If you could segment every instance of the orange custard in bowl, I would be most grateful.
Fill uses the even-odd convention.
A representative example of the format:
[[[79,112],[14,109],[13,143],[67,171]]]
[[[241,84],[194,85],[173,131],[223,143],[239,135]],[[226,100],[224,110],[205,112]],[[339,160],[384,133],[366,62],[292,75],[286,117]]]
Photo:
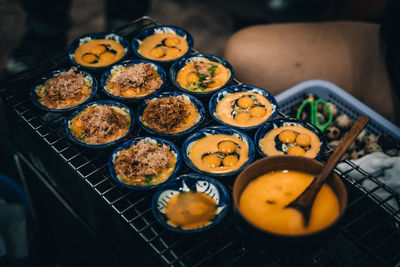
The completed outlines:
[[[318,193],[314,202],[312,209],[309,223],[307,227],[304,226],[302,214],[296,210],[291,208],[286,208],[287,205],[298,197],[307,187],[312,181],[314,177],[309,174],[301,172],[284,170],[284,171],[269,172],[255,179],[248,184],[240,195],[239,205],[242,215],[250,222],[259,228],[273,233],[285,235],[302,235],[316,232],[328,227],[338,218],[340,206],[338,198],[330,187],[325,183]]]
[[[270,156],[278,155],[282,154],[295,155],[313,158],[317,157],[319,152],[321,148],[321,142],[318,136],[312,131],[301,126],[291,125],[286,125],[278,128],[274,128],[266,133],[264,137],[259,141],[259,145],[265,155]],[[276,147],[276,143],[278,139],[282,144],[282,151],[279,151]]]
[[[193,192],[190,191],[186,192],[182,192],[173,196],[166,205],[165,210],[166,215],[168,219],[168,223],[176,227],[179,227],[185,230],[197,229],[206,226],[214,218],[217,212],[217,204],[215,200],[210,196],[202,192]]]
[[[102,67],[110,65],[118,61],[125,55],[126,51],[124,47],[118,42],[114,40],[108,39],[95,39],[87,42],[83,43],[75,50],[74,55],[75,61],[79,64],[84,66],[93,67]]]
[[[189,157],[191,161],[198,169],[209,173],[220,174],[228,173],[239,169],[248,160],[249,154],[249,148],[242,140],[235,136],[224,134],[216,134],[214,135],[208,135],[194,142],[190,149]]]
[[[230,125],[240,127],[250,127],[259,125],[264,122],[272,115],[273,111],[273,107],[270,101],[265,97],[263,95],[252,92],[238,92],[234,93],[228,94],[223,98],[219,101],[216,107],[215,115],[222,121]]]
[[[225,85],[232,75],[230,70],[221,64],[220,63],[203,58],[195,61],[190,62],[183,67],[177,74],[177,81],[181,87],[191,91],[200,92],[205,92],[214,91],[220,88]]]
[[[155,60],[166,61],[178,58],[184,55],[188,50],[188,44],[185,38],[177,34],[173,33],[156,33],[145,38],[140,44],[138,50],[139,54],[146,58]]]

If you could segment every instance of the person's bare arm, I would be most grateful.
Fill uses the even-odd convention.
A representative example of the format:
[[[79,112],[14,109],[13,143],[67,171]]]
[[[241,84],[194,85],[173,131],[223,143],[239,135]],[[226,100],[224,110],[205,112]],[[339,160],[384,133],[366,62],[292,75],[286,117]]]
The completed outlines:
[[[390,120],[394,120],[394,111],[391,88],[379,43],[379,26],[375,24],[355,22],[325,22],[321,23],[294,23],[253,26],[242,30],[233,35],[228,41],[224,50],[224,56],[235,68],[236,77],[244,83],[261,87],[275,95],[284,90],[302,81],[310,79],[323,79],[333,82]]]

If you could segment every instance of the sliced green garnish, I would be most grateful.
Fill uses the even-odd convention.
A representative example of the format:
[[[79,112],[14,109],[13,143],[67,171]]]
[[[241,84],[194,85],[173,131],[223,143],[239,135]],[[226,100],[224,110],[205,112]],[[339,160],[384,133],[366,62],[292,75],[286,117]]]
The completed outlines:
[[[201,82],[205,80],[206,79],[206,75],[205,74],[201,74],[198,72],[196,72],[196,74],[199,78],[199,82]]]
[[[211,64],[210,63],[210,68],[208,70],[208,74],[209,72],[212,76],[213,78],[215,75],[215,70],[217,67],[217,65]]]
[[[79,142],[80,141],[84,141],[87,137],[87,135],[82,135],[78,137]]]
[[[188,89],[191,90],[195,91],[198,90],[204,91],[207,87],[207,85],[204,85],[206,84],[199,82],[195,82],[197,83],[188,83],[187,86]]]
[[[151,182],[153,178],[153,176],[146,176],[144,181],[145,183],[145,184],[149,185]]]

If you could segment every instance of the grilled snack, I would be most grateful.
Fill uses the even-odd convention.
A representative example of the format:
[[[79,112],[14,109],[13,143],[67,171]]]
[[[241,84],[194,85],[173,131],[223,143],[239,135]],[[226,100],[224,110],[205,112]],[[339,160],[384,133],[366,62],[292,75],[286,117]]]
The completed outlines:
[[[129,112],[124,108],[116,106],[95,104],[87,108],[74,117],[69,123],[69,127],[72,134],[76,139],[83,143],[93,145],[99,145],[112,142],[124,136],[128,133],[131,125],[131,120]]]
[[[106,89],[109,93],[113,95],[122,97],[131,98],[140,97],[148,95],[156,91],[162,84],[162,80],[158,72],[154,69],[150,63],[140,63],[124,67],[123,65],[116,66],[112,69],[109,77],[106,82]]]
[[[149,186],[158,184],[164,182],[174,171],[176,163],[176,156],[171,152],[170,147],[164,144],[160,144],[144,141],[146,140],[140,140],[137,144],[133,144],[130,148],[119,151],[117,157],[114,162],[114,169],[119,180],[128,185],[141,186]]]
[[[35,90],[40,104],[48,108],[53,109],[65,109],[69,108],[74,107],[82,103],[90,97],[92,90],[92,85],[93,81],[82,73],[77,71],[76,67],[72,67],[69,71],[63,72],[56,76],[48,80],[43,84],[37,86]]]
[[[147,106],[144,110],[141,120],[145,126],[157,132],[168,134],[173,134],[182,132],[188,129],[197,123],[200,118],[200,114],[194,104],[187,100],[182,96],[173,96],[152,100],[146,100]]]

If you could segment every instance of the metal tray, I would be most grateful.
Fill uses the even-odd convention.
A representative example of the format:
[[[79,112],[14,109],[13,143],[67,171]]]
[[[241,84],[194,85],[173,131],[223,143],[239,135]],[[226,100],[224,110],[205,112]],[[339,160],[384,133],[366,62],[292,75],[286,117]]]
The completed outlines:
[[[370,117],[370,121],[367,126],[368,131],[374,134],[378,134],[386,133],[391,135],[397,139],[400,143],[400,129],[395,125],[342,89],[334,84],[323,80],[309,80],[300,83],[292,87],[277,95],[275,99],[279,102],[280,111],[286,114],[290,114],[290,109],[301,102],[306,94],[313,94],[327,101],[331,102],[337,106],[341,113],[347,114],[350,118],[354,120],[361,115],[366,115]]]

